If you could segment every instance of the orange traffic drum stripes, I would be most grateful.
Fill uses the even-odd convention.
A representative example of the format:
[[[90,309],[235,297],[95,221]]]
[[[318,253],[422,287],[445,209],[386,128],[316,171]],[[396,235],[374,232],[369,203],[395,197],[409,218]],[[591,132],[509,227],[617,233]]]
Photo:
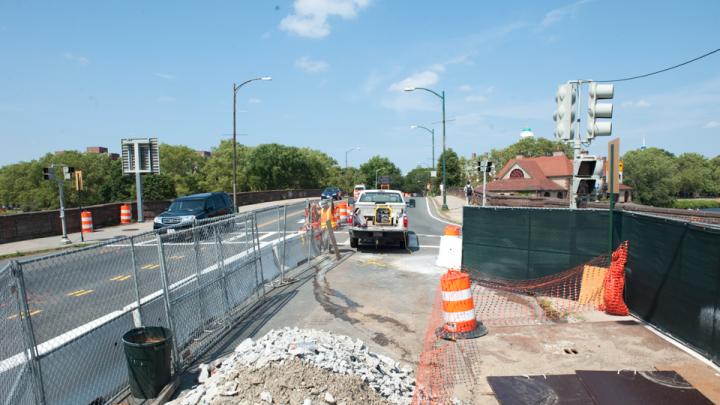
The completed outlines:
[[[459,226],[455,225],[447,225],[444,229],[444,235],[447,236],[460,236],[461,232],[461,228]]]
[[[120,223],[123,224],[127,224],[131,223],[132,218],[131,209],[130,205],[126,204],[122,204],[120,208]]]
[[[93,232],[93,226],[92,215],[90,211],[82,211],[81,214],[81,232],[84,233],[89,233]]]
[[[476,319],[475,311],[471,288],[471,283],[469,275],[456,269],[449,269],[447,273],[442,276],[440,281],[442,298],[443,325],[436,330],[436,336],[450,340],[479,337],[487,334],[487,330],[482,323]]]

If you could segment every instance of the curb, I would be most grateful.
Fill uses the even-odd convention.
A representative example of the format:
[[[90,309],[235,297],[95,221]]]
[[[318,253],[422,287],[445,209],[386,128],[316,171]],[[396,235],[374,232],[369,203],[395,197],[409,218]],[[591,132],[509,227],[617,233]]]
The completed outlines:
[[[434,197],[429,198],[434,208],[437,215],[448,221],[461,226],[463,224],[462,221],[458,221],[453,218],[452,218],[447,215],[439,208],[437,203],[434,199]]]

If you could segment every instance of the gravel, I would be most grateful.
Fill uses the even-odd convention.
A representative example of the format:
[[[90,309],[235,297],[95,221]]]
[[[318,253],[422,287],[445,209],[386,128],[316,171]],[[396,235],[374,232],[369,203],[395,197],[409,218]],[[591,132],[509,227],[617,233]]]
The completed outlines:
[[[402,367],[393,359],[370,351],[361,340],[314,329],[285,328],[271,331],[259,340],[246,339],[238,345],[232,355],[217,363],[217,369],[210,368],[210,376],[204,379],[204,383],[182,393],[171,405],[222,404],[330,404],[345,405],[358,403],[371,404],[407,404],[411,402],[415,385],[415,377],[410,367]]]

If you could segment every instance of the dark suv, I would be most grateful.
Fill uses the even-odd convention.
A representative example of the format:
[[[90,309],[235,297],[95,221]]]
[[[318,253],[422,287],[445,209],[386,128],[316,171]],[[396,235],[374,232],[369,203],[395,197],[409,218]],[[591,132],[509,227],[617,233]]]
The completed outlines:
[[[164,227],[175,226],[179,227],[192,226],[196,220],[230,214],[234,212],[232,201],[226,193],[218,192],[197,194],[180,197],[174,200],[167,210],[154,218],[154,229],[159,229]]]

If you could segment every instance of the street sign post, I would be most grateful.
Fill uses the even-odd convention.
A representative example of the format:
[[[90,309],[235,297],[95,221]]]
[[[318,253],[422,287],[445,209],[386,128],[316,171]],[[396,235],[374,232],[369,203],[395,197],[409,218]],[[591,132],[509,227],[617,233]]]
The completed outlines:
[[[138,222],[144,222],[142,202],[142,181],[141,174],[160,174],[160,165],[159,144],[157,138],[134,138],[132,139],[122,139],[121,143],[122,151],[122,165],[123,175],[135,174],[136,188],[136,194],[138,218]]]

